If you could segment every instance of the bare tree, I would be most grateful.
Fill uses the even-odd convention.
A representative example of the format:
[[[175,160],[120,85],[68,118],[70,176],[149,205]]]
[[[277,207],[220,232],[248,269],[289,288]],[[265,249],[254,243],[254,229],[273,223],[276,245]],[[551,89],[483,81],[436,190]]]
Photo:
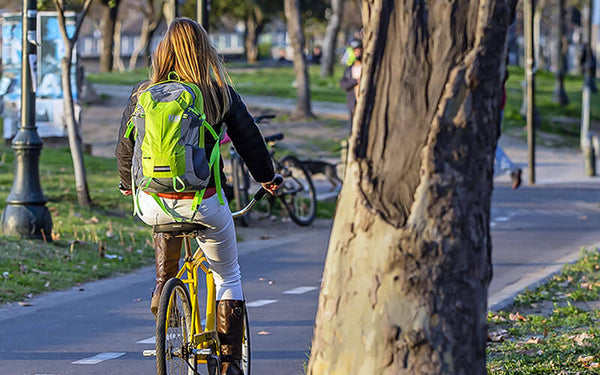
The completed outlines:
[[[293,51],[293,62],[296,81],[297,98],[296,99],[296,107],[292,114],[292,117],[299,118],[314,117],[311,107],[308,70],[304,50],[305,41],[300,14],[301,14],[299,0],[284,0],[284,10],[287,23],[287,28]]]
[[[65,48],[65,54],[61,61],[62,73],[62,85],[64,101],[64,115],[67,125],[69,144],[73,162],[76,187],[79,204],[85,206],[91,206],[91,201],[87,184],[86,170],[83,158],[82,145],[82,141],[79,132],[79,127],[76,120],[74,106],[71,78],[71,71],[73,55],[73,49],[75,45],[84,19],[93,0],[85,0],[81,11],[78,17],[73,35],[69,37],[66,30],[65,11],[65,4],[64,0],[53,0],[58,13],[58,17],[59,25]]]
[[[323,54],[321,64],[321,77],[325,78],[333,75],[333,69],[335,61],[335,54],[337,38],[340,28],[343,11],[343,0],[331,0],[331,17],[328,23],[323,43],[322,54]]]
[[[102,48],[100,52],[100,70],[103,72],[113,71],[113,52],[117,17],[120,0],[101,0],[103,10],[102,13],[101,30]]]
[[[132,54],[129,63],[129,70],[134,69],[137,65],[137,61],[141,52],[145,50],[145,64],[147,65],[149,61],[151,40],[154,33],[163,17],[162,9],[163,7],[163,0],[144,0],[142,7],[142,11],[144,15],[139,43]]]
[[[490,211],[494,153],[499,133],[501,91],[505,59],[504,44],[517,0],[439,1],[411,0],[365,0],[363,4],[364,42],[364,65],[350,145],[346,179],[339,199],[322,283],[308,374],[485,374],[487,294],[491,273]]]

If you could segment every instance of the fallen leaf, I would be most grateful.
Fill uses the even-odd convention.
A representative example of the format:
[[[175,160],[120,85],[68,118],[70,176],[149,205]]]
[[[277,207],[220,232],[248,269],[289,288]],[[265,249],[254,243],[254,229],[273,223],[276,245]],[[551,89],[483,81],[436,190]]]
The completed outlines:
[[[258,281],[265,281],[265,278],[264,277],[260,277],[259,276]]]
[[[267,235],[264,235],[259,238],[262,240],[266,240],[271,238],[271,237]]]
[[[538,337],[532,337],[523,343],[528,344],[539,344],[542,340],[542,338]]]
[[[522,321],[526,321],[526,318],[523,316],[518,312],[516,313],[510,313],[509,315],[509,319],[512,321],[518,321],[518,320]]]
[[[499,329],[501,330],[488,332],[488,341],[495,342],[502,342],[508,338],[508,331],[505,329]]]
[[[593,362],[589,364],[589,367],[592,368],[600,368],[600,363],[597,362]]]
[[[580,355],[577,360],[577,362],[584,363],[590,362],[594,360],[594,358],[595,357],[591,356]]]
[[[133,300],[134,304],[136,302],[140,302],[143,300],[141,298],[137,298]]]
[[[270,280],[268,282],[269,285],[273,285],[275,282],[276,281]]]
[[[50,286],[50,282],[48,280],[44,285],[44,287],[48,288]]]
[[[583,221],[588,219],[588,217],[586,216],[579,216],[578,219],[579,220]]]
[[[584,332],[582,333],[574,336],[570,336],[569,339],[571,339],[580,346],[591,346],[592,344],[586,341],[586,340],[595,338],[594,337],[594,335],[590,335]]]
[[[33,298],[33,294],[31,293],[27,294],[24,296],[29,299]]]
[[[261,335],[270,335],[270,332],[266,331],[260,331],[256,334]]]
[[[26,306],[31,306],[31,303],[23,301],[19,301],[18,304],[19,306],[23,306],[28,307]]]
[[[570,280],[566,280],[560,283],[558,283],[558,286],[561,287],[566,287],[570,285],[571,281]]]

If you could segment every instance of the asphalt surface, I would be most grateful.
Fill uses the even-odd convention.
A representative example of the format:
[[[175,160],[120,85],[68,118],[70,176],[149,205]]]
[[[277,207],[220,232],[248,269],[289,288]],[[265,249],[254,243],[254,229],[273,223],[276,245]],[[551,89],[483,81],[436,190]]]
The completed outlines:
[[[153,283],[153,267],[148,267],[130,275],[92,283],[67,291],[53,293],[32,299],[31,306],[24,307],[14,304],[0,309],[0,375],[32,374],[155,374],[155,359],[142,357],[142,351],[154,348],[154,321],[149,310],[150,291]],[[247,241],[240,245],[240,263],[244,277],[244,286],[251,323],[252,374],[300,374],[309,351],[321,277],[323,269],[331,222],[325,219],[312,227],[281,239]]]

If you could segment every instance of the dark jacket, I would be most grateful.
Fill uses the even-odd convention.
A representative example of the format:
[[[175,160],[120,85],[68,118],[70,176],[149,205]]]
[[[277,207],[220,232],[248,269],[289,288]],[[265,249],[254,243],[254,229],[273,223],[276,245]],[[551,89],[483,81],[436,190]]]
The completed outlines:
[[[233,88],[229,87],[231,99],[231,104],[222,122],[213,126],[216,132],[220,133],[224,122],[227,126],[227,133],[231,139],[233,144],[254,178],[257,182],[270,182],[274,177],[274,170],[270,156],[261,133],[238,93]],[[126,108],[123,113],[119,130],[116,151],[117,164],[122,186],[127,189],[131,189],[131,170],[134,145],[134,131],[127,139],[124,135],[127,128],[127,124],[137,104],[137,96],[132,94],[137,92],[141,85],[148,81],[144,81],[137,84],[133,89]],[[206,154],[208,159],[215,143],[212,137],[205,137],[205,143]],[[220,163],[222,181],[226,181],[223,171],[223,159]],[[215,187],[214,175],[212,175],[208,187]]]
[[[346,91],[347,100],[347,104],[349,111],[350,115],[352,116],[355,107],[357,102],[357,99],[355,94],[354,87],[359,83],[356,79],[352,78],[352,65],[346,67],[344,71],[343,76],[340,81],[340,88]]]

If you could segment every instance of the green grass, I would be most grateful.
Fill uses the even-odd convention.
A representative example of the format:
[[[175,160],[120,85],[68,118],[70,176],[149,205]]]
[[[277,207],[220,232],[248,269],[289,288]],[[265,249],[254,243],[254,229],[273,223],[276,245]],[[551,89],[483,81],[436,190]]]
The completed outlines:
[[[552,96],[555,80],[553,74],[547,71],[538,71],[536,75],[536,106],[540,119],[540,128],[541,132],[552,134],[560,136],[562,140],[554,141],[558,145],[576,146],[579,142],[582,90],[583,76],[572,75],[566,76],[564,82],[565,90],[569,98],[570,103],[564,107],[552,102]],[[509,78],[506,86],[507,92],[507,100],[504,117],[503,131],[525,137],[524,128],[527,123],[520,113],[523,97],[522,83],[524,78],[523,69],[513,66],[509,66]],[[600,95],[594,93],[591,97],[591,120],[596,122],[600,121]]]
[[[229,73],[236,88],[240,93],[248,95],[261,95],[285,98],[296,98],[296,88],[292,86],[295,78],[292,66],[281,67],[246,69],[231,69]],[[320,77],[320,66],[311,65],[309,69],[311,94],[311,99],[319,101],[330,101],[342,103],[346,103],[345,92],[339,88],[339,81],[343,72],[344,66],[336,66],[334,76],[325,79]],[[147,69],[140,68],[130,72],[115,72],[91,74],[87,75],[88,80],[93,83],[129,85],[130,86],[148,77]]]
[[[598,307],[600,300],[600,254],[597,250],[591,251],[583,250],[580,260],[572,265],[568,265],[548,282],[532,291],[526,291],[517,297],[514,304],[508,310],[488,314],[489,333],[493,336],[504,336],[503,340],[488,343],[487,355],[488,373],[493,374],[600,374],[600,314]]]
[[[43,148],[40,160],[40,180],[53,221],[53,237],[56,241],[45,243],[40,240],[28,240],[4,235],[0,240],[0,303],[23,300],[33,294],[60,289],[80,283],[130,271],[143,265],[152,264],[154,253],[151,243],[151,233],[149,227],[131,217],[132,198],[121,196],[116,188],[119,179],[117,173],[115,160],[85,156],[90,192],[94,203],[91,208],[78,207],[74,182],[71,157],[68,148],[49,149]],[[13,150],[3,145],[0,149],[4,163],[0,165],[0,210],[6,207],[6,199],[11,189],[14,176]]]
[[[539,71],[536,75],[536,105],[540,118],[540,133],[537,141],[544,144],[562,146],[576,146],[579,140],[581,105],[582,76],[576,75],[567,76],[564,81],[565,89],[570,101],[567,106],[561,106],[552,102],[552,94],[554,90],[554,75],[546,71]],[[295,79],[292,66],[270,68],[238,69],[232,62],[230,74],[237,89],[243,94],[272,96],[284,98],[296,98],[296,89],[292,86]],[[524,128],[526,123],[520,112],[523,97],[522,82],[524,78],[523,68],[509,66],[510,75],[507,84],[507,101],[504,117],[504,132],[525,138]],[[333,77],[322,79],[320,75],[320,66],[309,66],[311,93],[312,100],[345,103],[345,93],[338,86],[344,67],[337,64]],[[132,72],[118,73],[89,74],[88,78],[91,82],[132,85],[147,77],[147,70],[138,69]],[[592,122],[600,122],[600,95],[594,94],[591,105],[592,110],[591,117]],[[592,126],[592,130],[600,131],[600,124]],[[544,136],[544,133],[556,136]]]

